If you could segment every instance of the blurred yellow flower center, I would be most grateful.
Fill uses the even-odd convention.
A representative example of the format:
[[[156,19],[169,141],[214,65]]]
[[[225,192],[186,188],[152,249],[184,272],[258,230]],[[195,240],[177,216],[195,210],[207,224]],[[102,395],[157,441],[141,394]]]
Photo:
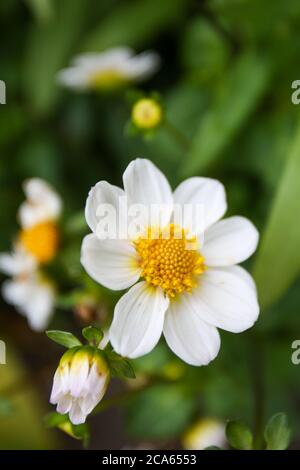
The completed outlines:
[[[118,70],[114,69],[106,69],[108,70],[97,71],[90,74],[89,81],[90,87],[94,89],[105,90],[109,91],[120,87],[124,85],[128,81],[126,77]]]
[[[35,225],[29,228],[22,230],[20,234],[20,241],[24,248],[41,263],[46,263],[51,261],[55,256],[57,252],[59,239],[59,235],[57,225],[53,222],[43,222]]]
[[[142,276],[151,286],[158,286],[162,288],[169,298],[173,298],[177,295],[185,291],[190,291],[196,284],[196,277],[204,272],[206,268],[204,263],[204,259],[198,250],[199,245],[196,237],[188,238],[186,232],[181,228],[171,224],[162,230],[156,230],[150,227],[146,237],[141,237],[134,242],[136,250],[139,256],[140,264],[142,271]]]
[[[132,112],[132,120],[135,125],[140,128],[145,129],[150,129],[155,127],[161,122],[162,118],[162,110],[160,106],[157,102],[152,99],[148,98],[138,100],[133,107]]]

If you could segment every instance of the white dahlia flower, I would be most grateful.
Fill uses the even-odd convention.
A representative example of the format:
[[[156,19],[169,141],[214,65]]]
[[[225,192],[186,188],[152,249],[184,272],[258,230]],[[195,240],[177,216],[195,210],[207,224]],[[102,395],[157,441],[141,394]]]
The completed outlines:
[[[224,186],[214,179],[199,177],[190,178],[180,184],[173,193],[164,175],[149,160],[137,159],[129,164],[123,176],[124,190],[100,180],[91,190],[86,203],[86,220],[93,233],[85,237],[82,244],[81,261],[88,274],[105,287],[115,290],[130,288],[121,298],[115,308],[113,321],[110,330],[110,340],[116,352],[125,357],[134,358],[147,354],[155,347],[162,333],[173,352],[186,362],[193,365],[206,365],[217,356],[220,346],[220,338],[217,327],[237,334],[251,327],[257,319],[259,312],[255,285],[250,275],[241,267],[237,266],[253,254],[258,242],[258,231],[248,219],[238,216],[220,220],[227,208]],[[113,206],[119,226],[130,225],[128,238],[115,236],[105,240],[99,225],[103,209]],[[195,217],[195,211],[185,211],[182,225],[174,224],[175,208],[202,206],[202,217]],[[146,208],[132,229],[132,207]],[[153,215],[152,205],[159,208]]]
[[[65,86],[70,88],[84,91],[90,89],[107,91],[119,88],[129,83],[142,81],[147,78],[155,72],[159,65],[159,58],[157,54],[153,52],[145,52],[138,55],[134,55],[134,51],[127,47],[118,47],[97,53],[89,53],[83,54],[75,58],[71,67],[60,71],[58,75],[58,81]]]
[[[58,367],[54,376],[53,386],[50,399],[51,404],[57,405],[57,412],[61,414],[69,413],[69,417],[71,422],[76,425],[85,422],[87,416],[101,400],[105,393],[110,379],[110,374],[108,366],[100,350],[87,346],[70,348],[62,357]]]

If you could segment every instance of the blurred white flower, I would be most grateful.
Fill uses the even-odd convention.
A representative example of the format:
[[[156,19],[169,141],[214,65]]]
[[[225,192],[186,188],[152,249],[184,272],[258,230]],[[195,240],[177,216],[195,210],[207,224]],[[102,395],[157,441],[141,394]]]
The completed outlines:
[[[58,81],[62,84],[67,87],[84,91],[91,89],[107,91],[119,88],[129,83],[142,81],[147,78],[155,72],[159,65],[159,58],[157,54],[153,52],[145,52],[134,56],[134,50],[127,47],[117,47],[98,53],[89,53],[78,56],[75,58],[71,67],[63,70],[58,75]]]
[[[60,197],[48,183],[39,178],[33,178],[25,181],[23,188],[26,196],[26,200],[21,205],[18,212],[18,216],[22,229],[19,235],[18,243],[40,263],[42,264],[50,262],[56,256],[59,242],[59,232],[57,222],[62,210],[62,201]]]
[[[147,354],[155,347],[162,333],[173,352],[190,365],[206,365],[217,356],[220,346],[220,338],[217,328],[237,333],[250,328],[258,317],[259,309],[254,281],[244,269],[235,265],[244,261],[255,251],[258,241],[258,232],[252,223],[244,217],[232,217],[219,221],[227,209],[224,186],[219,182],[210,178],[196,177],[188,179],[179,185],[173,193],[165,177],[149,160],[137,159],[130,163],[123,176],[124,190],[101,181],[90,191],[86,205],[86,219],[93,233],[84,237],[80,261],[91,277],[108,288],[116,290],[132,287],[117,303],[110,331],[110,340],[115,350],[122,356],[134,358]],[[124,239],[117,238],[101,240],[98,236],[99,208],[101,204],[111,204],[121,220],[128,217],[120,201],[126,195],[128,207],[137,204],[149,207],[154,204],[160,206],[159,237],[157,237],[157,221],[153,219],[151,210],[145,212],[142,221],[145,235]],[[182,226],[178,228],[173,224],[174,206],[201,205],[205,210],[201,221],[193,221],[193,211],[190,217],[185,217]],[[164,237],[165,229],[169,230],[168,238]]]
[[[20,205],[18,216],[21,226],[12,254],[0,254],[0,270],[13,278],[3,283],[2,290],[4,299],[15,307],[19,312],[27,317],[30,326],[33,330],[42,331],[46,328],[54,309],[55,295],[55,290],[52,284],[40,271],[40,265],[50,262],[57,253],[59,238],[59,231],[56,222],[62,211],[62,200],[47,182],[39,178],[32,178],[24,182],[24,191],[27,199]]]
[[[10,254],[0,254],[0,270],[6,274],[12,276],[12,279],[4,282],[2,286],[2,294],[5,300],[16,308],[18,312],[27,317],[28,322],[31,328],[36,331],[43,331],[47,326],[54,309],[55,291],[52,285],[37,269],[37,261],[20,246],[16,247],[14,252]]]
[[[201,450],[206,448],[212,446],[223,448],[226,444],[225,427],[224,423],[212,418],[204,418],[206,419],[201,419],[188,429],[183,437],[182,444],[183,442],[183,448],[189,450]]]
[[[25,193],[26,199],[21,205],[19,209],[18,215],[20,222],[22,228],[28,228],[40,223],[47,221],[54,221],[58,219],[62,210],[62,201],[60,197],[48,183],[39,178],[32,178],[25,181],[23,187]]]
[[[105,393],[110,379],[110,375],[108,366],[100,350],[89,347],[89,346],[70,348],[62,357],[58,367],[54,376],[53,386],[50,399],[51,404],[57,405],[57,411],[61,414],[69,413],[70,420],[74,425],[84,423],[87,417],[101,400]]]

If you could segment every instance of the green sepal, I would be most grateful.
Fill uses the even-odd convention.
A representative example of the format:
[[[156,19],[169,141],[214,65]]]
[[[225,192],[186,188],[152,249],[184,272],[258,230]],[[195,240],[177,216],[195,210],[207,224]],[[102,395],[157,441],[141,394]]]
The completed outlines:
[[[106,351],[106,357],[111,373],[112,376],[123,378],[128,378],[132,379],[136,378],[134,370],[130,362],[113,351]]]
[[[49,330],[45,332],[49,339],[67,348],[72,348],[76,346],[81,346],[82,344],[77,337],[75,337],[72,333],[58,330]]]
[[[83,327],[82,333],[83,337],[88,341],[91,346],[98,347],[100,342],[102,341],[104,335],[103,331],[99,328],[93,326],[89,326],[84,328]]]
[[[83,442],[84,447],[87,447],[89,440],[90,436],[90,432],[89,427],[87,423],[76,425],[72,424],[67,414],[62,415],[56,412],[51,412],[44,417],[44,421],[47,428],[57,428],[64,432],[75,439],[84,441]]]

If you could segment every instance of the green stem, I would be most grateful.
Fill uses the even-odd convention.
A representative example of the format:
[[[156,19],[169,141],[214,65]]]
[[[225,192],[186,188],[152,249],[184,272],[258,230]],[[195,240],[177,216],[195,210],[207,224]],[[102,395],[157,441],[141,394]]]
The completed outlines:
[[[175,140],[177,144],[181,149],[184,153],[188,152],[190,148],[190,143],[187,137],[171,123],[169,121],[165,120],[164,125],[165,128],[171,137]]]
[[[264,387],[264,357],[263,350],[260,338],[256,337],[252,339],[252,343],[251,347],[252,351],[252,369],[253,381],[254,403],[254,449],[263,449],[264,443],[264,438],[263,434],[264,426],[264,410],[265,406]]]

